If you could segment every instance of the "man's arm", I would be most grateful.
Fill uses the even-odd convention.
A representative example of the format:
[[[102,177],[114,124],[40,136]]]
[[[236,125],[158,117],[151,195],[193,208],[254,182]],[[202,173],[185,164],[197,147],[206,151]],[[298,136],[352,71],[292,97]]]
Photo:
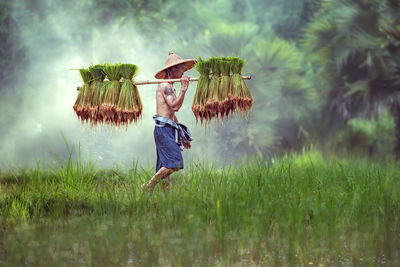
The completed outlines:
[[[176,95],[171,85],[167,83],[160,84],[161,87],[162,85],[162,91],[164,95],[164,98],[167,104],[170,108],[176,112],[180,109],[183,103],[184,99],[184,97],[188,88],[188,85],[190,78],[184,75],[181,79],[181,89],[178,97],[176,97]]]
[[[172,85],[165,85],[167,84],[163,85],[162,89],[164,96],[164,98],[167,104],[170,108],[176,112],[180,109],[183,103],[185,94],[186,93],[186,89],[182,89],[180,92],[178,97],[176,97],[176,96],[171,86]]]

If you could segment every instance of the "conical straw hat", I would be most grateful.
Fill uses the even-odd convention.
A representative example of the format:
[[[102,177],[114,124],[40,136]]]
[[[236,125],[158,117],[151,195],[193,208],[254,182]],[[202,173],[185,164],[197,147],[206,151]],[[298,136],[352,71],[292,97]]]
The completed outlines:
[[[155,74],[155,78],[160,79],[164,79],[166,78],[166,74],[165,70],[169,68],[180,64],[184,64],[184,72],[190,69],[195,65],[196,61],[195,59],[183,59],[174,53],[173,52],[169,52],[166,62],[165,67],[160,70]]]

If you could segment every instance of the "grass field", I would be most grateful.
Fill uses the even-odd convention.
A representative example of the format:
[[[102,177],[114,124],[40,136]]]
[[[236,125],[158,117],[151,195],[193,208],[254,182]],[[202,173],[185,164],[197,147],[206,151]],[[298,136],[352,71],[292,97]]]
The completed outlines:
[[[400,171],[399,162],[393,159],[378,163],[363,159],[324,157],[319,152],[309,151],[299,155],[291,154],[270,163],[255,159],[239,163],[220,169],[206,163],[198,162],[186,163],[186,169],[173,175],[170,187],[165,193],[159,184],[151,197],[141,190],[141,184],[152,176],[154,170],[133,163],[131,168],[122,170],[116,169],[102,170],[90,163],[70,160],[60,162],[59,168],[46,170],[40,168],[11,170],[0,173],[0,265],[85,265],[108,266],[122,265],[223,266],[283,266],[287,265],[310,266],[400,266]]]

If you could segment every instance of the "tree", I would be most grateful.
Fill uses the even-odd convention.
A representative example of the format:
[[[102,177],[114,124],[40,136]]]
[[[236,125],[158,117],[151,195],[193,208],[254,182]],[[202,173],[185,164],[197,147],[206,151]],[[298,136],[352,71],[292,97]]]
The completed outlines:
[[[273,24],[273,28],[276,34],[280,37],[286,39],[297,40],[301,33],[304,27],[314,18],[314,14],[318,11],[320,4],[321,0],[287,0],[285,1],[277,1],[278,7],[276,10],[277,14],[276,19]]]
[[[396,121],[396,144],[395,153],[400,155],[400,23],[400,2],[393,0],[325,0],[322,5],[320,14],[307,28],[303,37],[302,46],[314,60],[315,64],[321,68],[321,73],[327,82],[326,103],[324,113],[329,118],[331,122],[339,116],[344,124],[350,119],[356,117],[370,117],[376,114],[385,107],[389,108]]]
[[[385,109],[375,118],[370,119],[360,118],[354,118],[349,120],[346,127],[338,133],[338,142],[339,148],[350,148],[353,153],[358,153],[362,155],[367,155],[371,156],[375,155],[383,156],[391,154],[395,140],[394,130],[395,126],[394,119]]]

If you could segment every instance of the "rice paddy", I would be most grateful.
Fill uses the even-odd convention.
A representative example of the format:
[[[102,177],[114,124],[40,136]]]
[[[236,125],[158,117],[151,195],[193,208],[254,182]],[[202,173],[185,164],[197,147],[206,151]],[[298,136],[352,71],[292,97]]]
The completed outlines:
[[[290,265],[307,266],[398,266],[400,262],[400,170],[398,161],[392,158],[380,163],[365,159],[340,158],[333,156],[325,156],[315,151],[306,151],[301,154],[290,154],[278,159],[263,161],[259,159],[244,160],[223,168],[218,168],[206,162],[186,162],[186,168],[172,176],[170,187],[165,192],[159,184],[151,196],[143,191],[140,185],[153,175],[153,166],[144,166],[135,161],[129,169],[100,169],[92,163],[70,158],[59,161],[59,167],[46,169],[38,164],[35,168],[11,170],[0,172],[0,265],[113,265],[232,266],[285,266]]]

